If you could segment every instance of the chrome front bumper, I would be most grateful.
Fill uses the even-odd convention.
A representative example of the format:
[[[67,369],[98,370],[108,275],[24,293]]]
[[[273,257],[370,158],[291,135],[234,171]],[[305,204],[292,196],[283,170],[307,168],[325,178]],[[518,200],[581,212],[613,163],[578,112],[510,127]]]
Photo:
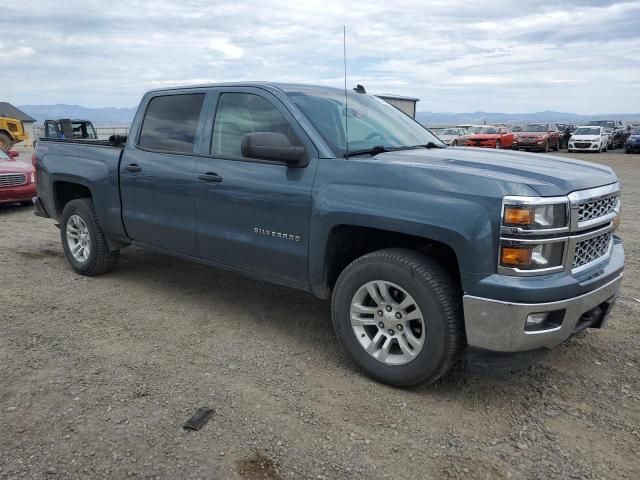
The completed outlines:
[[[580,319],[586,313],[603,304],[607,304],[606,316],[617,294],[622,278],[621,273],[617,278],[595,290],[574,298],[546,303],[513,303],[468,295],[463,296],[466,333],[468,346],[499,352],[515,352],[554,347],[563,342],[580,328]],[[526,320],[529,314],[561,311],[562,321],[559,326],[547,330],[535,331],[525,331]]]

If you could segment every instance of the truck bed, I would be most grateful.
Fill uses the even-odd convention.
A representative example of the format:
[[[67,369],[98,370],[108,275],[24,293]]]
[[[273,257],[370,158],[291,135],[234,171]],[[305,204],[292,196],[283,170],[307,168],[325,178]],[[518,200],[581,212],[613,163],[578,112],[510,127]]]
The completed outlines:
[[[102,220],[102,227],[109,238],[117,239],[126,238],[121,216],[119,177],[120,162],[124,146],[114,145],[111,141],[71,139],[43,139],[37,142],[35,154],[38,174],[37,190],[47,214],[53,218],[58,218],[62,214],[58,207],[60,195],[66,195],[65,183],[82,185],[91,192],[97,214]]]

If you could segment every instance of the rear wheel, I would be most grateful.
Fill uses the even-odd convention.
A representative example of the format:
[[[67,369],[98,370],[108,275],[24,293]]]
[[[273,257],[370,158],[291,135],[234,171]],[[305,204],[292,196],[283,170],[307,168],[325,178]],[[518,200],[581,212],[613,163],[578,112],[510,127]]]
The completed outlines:
[[[10,137],[3,133],[0,133],[0,149],[8,152],[11,148],[13,144],[13,140]]]
[[[370,253],[352,262],[341,274],[334,289],[332,300],[332,312],[334,328],[340,342],[355,363],[369,376],[381,382],[396,386],[409,386],[425,383],[431,383],[442,377],[457,360],[463,341],[463,323],[460,303],[461,292],[446,270],[430,258],[410,250],[398,249],[387,249]]]
[[[453,140],[453,143],[452,141],[451,146],[455,146],[453,147],[457,146],[457,140]]]
[[[70,201],[64,208],[60,223],[60,233],[64,251],[68,261],[77,273],[89,276],[99,275],[108,272],[116,265],[119,251],[109,252],[106,238],[99,224],[93,203],[90,199],[84,198]]]
[[[31,201],[24,201],[20,202],[21,205],[26,207],[30,206],[33,206],[33,202]]]

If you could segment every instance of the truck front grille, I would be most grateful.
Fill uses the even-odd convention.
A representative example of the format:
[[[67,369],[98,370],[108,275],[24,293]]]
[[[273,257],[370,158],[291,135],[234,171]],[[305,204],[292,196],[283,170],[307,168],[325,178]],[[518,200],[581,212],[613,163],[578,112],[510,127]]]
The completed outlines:
[[[0,188],[5,187],[10,187],[21,186],[26,184],[26,174],[0,174]]]
[[[612,240],[612,232],[608,232],[601,235],[584,240],[576,243],[572,268],[574,269],[588,264],[606,255],[609,251]]]
[[[578,204],[578,221],[583,222],[603,217],[615,211],[618,201],[618,196],[611,196],[604,198],[585,202]]]

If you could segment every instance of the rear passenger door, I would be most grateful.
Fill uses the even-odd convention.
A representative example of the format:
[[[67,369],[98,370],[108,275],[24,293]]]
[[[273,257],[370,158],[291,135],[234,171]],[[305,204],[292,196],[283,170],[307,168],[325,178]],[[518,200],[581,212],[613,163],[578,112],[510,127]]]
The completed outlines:
[[[195,216],[194,175],[197,158],[193,150],[202,131],[201,116],[205,98],[205,92],[187,91],[165,93],[149,98],[143,118],[135,120],[140,126],[134,125],[133,131],[139,131],[138,137],[127,145],[120,166],[120,178],[123,220],[128,236],[137,242],[170,251],[197,257]]]
[[[308,284],[308,238],[312,185],[317,162],[317,151],[300,126],[280,100],[264,89],[247,88],[222,88],[216,91],[215,106],[210,114],[208,132],[210,142],[203,157],[199,159],[196,171],[197,196],[196,207],[198,245],[201,257],[210,261],[275,278],[291,284]],[[277,132],[286,135],[293,144],[304,146],[309,156],[309,163],[303,167],[293,167],[281,162],[245,158],[240,150],[244,133]]]

